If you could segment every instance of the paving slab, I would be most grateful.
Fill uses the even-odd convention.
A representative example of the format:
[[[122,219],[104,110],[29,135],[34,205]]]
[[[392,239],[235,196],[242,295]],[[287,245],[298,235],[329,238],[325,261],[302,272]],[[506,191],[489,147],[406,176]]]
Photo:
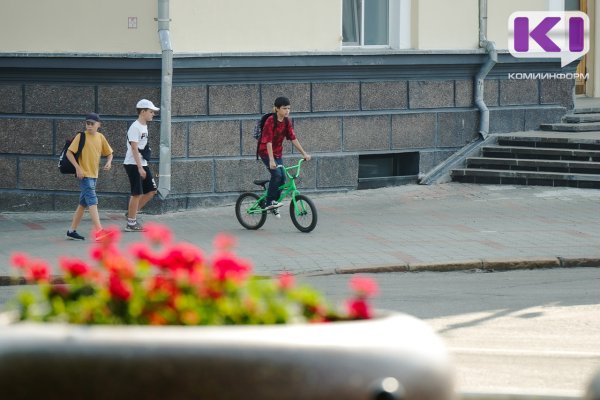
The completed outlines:
[[[178,240],[190,242],[210,253],[214,236],[223,231],[236,237],[238,254],[252,261],[255,273],[270,276],[286,271],[297,274],[322,274],[337,273],[435,270],[440,271],[480,268],[498,269],[567,267],[577,265],[600,266],[600,190],[531,186],[485,185],[449,183],[430,186],[412,185],[330,194],[308,193],[317,205],[319,221],[316,229],[308,234],[297,231],[291,222],[287,204],[281,208],[282,219],[269,218],[263,228],[256,231],[245,230],[236,220],[233,204],[162,215],[142,215],[144,220],[162,223],[170,227]],[[55,274],[61,274],[56,264],[61,255],[75,256],[87,259],[91,241],[67,241],[64,236],[73,214],[64,212],[37,212],[33,213],[0,213],[0,277],[14,274],[8,263],[13,251],[25,251],[33,256],[45,258],[52,263]],[[122,212],[100,211],[104,225],[126,226]],[[123,232],[122,247],[141,239],[141,234]],[[79,231],[86,234],[92,228],[87,214]]]

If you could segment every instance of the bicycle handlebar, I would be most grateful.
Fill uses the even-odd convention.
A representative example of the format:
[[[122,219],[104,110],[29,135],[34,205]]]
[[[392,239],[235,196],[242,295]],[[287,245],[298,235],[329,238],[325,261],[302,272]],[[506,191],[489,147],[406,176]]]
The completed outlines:
[[[297,164],[287,167],[286,167],[282,165],[277,165],[277,168],[282,168],[287,176],[291,179],[294,179],[298,177],[300,172],[300,168],[301,164],[306,160],[302,157],[298,162]],[[293,177],[288,170],[293,169],[296,168],[296,173]]]

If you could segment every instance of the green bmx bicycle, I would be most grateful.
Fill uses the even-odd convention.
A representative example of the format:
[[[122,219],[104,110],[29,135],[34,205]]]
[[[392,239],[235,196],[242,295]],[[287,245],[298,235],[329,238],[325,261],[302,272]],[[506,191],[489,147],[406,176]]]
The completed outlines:
[[[282,168],[288,179],[284,184],[280,186],[281,192],[278,202],[282,202],[287,196],[291,196],[291,200],[289,208],[290,216],[295,227],[302,232],[310,232],[316,227],[317,221],[317,211],[315,205],[307,196],[300,194],[296,186],[296,180],[300,173],[300,167],[304,159],[300,159],[297,164],[289,167],[279,165],[278,168]],[[259,229],[265,223],[269,209],[266,208],[267,188],[267,184],[270,180],[266,179],[264,180],[254,180],[253,183],[262,187],[263,191],[262,196],[252,192],[243,192],[237,199],[235,207],[236,216],[241,225],[247,229],[254,230]],[[289,171],[294,169],[297,170],[293,176]]]

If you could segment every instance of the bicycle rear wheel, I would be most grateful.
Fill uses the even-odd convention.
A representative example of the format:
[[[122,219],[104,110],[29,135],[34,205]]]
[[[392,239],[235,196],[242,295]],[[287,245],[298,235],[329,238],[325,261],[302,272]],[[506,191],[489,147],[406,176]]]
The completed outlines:
[[[240,194],[237,200],[235,207],[236,217],[241,225],[245,228],[251,230],[259,229],[266,221],[267,216],[266,211],[260,212],[261,208],[257,201],[261,197],[254,193],[248,192]]]
[[[305,233],[311,232],[316,226],[317,222],[317,211],[313,202],[307,197],[303,195],[298,195],[295,197],[296,201],[291,201],[289,212],[293,223],[298,230]]]

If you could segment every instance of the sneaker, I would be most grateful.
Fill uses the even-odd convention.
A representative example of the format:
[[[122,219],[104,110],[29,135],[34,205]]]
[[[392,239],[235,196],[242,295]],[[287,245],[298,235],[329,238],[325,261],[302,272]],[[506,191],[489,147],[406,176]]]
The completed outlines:
[[[273,215],[277,218],[281,218],[278,208],[273,208],[271,211]]]
[[[105,230],[101,230],[97,232],[96,231],[95,241],[98,242],[102,241],[107,237],[109,236],[109,232],[108,232]]]
[[[136,220],[144,222],[143,221],[139,216],[140,213],[139,210],[136,216]],[[124,216],[127,221],[129,219],[128,214],[128,212],[126,212],[125,211]]]
[[[66,239],[71,240],[85,240],[84,236],[79,235],[75,230],[71,232],[67,231],[66,235]]]
[[[283,206],[283,203],[278,202],[274,200],[273,200],[269,206],[268,205],[267,209],[270,210],[276,209]]]
[[[126,224],[125,231],[128,232],[141,232],[145,231],[145,230],[141,224],[138,223],[140,222],[137,222],[133,225]]]

